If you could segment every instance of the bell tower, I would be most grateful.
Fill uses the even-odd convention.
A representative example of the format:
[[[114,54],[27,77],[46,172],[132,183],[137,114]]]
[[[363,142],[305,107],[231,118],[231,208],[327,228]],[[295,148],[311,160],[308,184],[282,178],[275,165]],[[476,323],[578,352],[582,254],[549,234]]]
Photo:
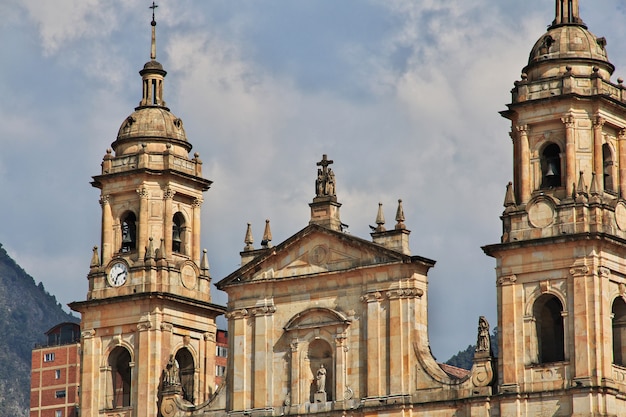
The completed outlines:
[[[623,400],[626,389],[626,221],[626,90],[621,79],[610,81],[614,68],[607,56],[605,39],[592,34],[580,18],[578,0],[556,0],[556,15],[552,24],[533,46],[528,63],[512,91],[512,101],[501,115],[511,121],[513,148],[513,181],[507,186],[501,243],[484,247],[485,252],[496,259],[499,343],[498,384],[502,397],[500,415],[618,415],[625,405]]]
[[[81,414],[90,416],[107,411],[116,415],[157,416],[160,393],[167,389],[177,391],[190,405],[206,401],[215,387],[215,318],[225,312],[225,308],[211,303],[209,264],[206,251],[201,252],[200,244],[202,195],[212,183],[202,176],[202,164],[197,153],[189,157],[192,146],[187,139],[182,120],[171,113],[164,100],[164,79],[167,73],[156,59],[156,25],[153,2],[151,28],[152,33],[150,58],[141,71],[142,98],[134,112],[123,121],[116,139],[103,157],[100,174],[93,177],[92,185],[99,190],[102,210],[100,250],[94,248],[88,279],[87,301],[71,303],[71,308],[82,314],[82,349]]]

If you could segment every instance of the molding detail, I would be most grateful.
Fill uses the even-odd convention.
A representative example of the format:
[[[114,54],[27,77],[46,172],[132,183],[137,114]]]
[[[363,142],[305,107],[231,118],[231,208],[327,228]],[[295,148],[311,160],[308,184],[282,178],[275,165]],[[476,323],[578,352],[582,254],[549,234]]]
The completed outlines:
[[[231,311],[226,313],[225,316],[228,319],[241,319],[250,315],[247,309],[243,308]]]
[[[514,275],[501,276],[501,277],[497,279],[497,285],[501,286],[508,285],[512,285],[517,281],[517,277],[513,274]]]
[[[203,335],[204,342],[205,341],[215,342],[216,340],[216,334],[212,332],[205,332]]]
[[[570,268],[570,272],[569,270],[570,275],[574,276],[574,277],[587,275],[589,272],[589,267],[585,265],[580,265],[582,266],[577,266]]]
[[[89,339],[95,336],[96,332],[95,329],[89,329],[81,332],[81,337],[84,339]]]
[[[602,267],[598,267],[598,275],[601,277],[610,278],[611,276],[611,270],[608,268],[604,267],[600,266]]]
[[[417,298],[422,297],[423,293],[424,293],[422,289],[416,288],[409,288],[405,289],[396,289],[386,292],[386,297],[390,299],[409,298]]]
[[[160,326],[161,331],[169,332],[172,333],[173,331],[173,325],[170,323],[162,323]]]
[[[383,298],[381,292],[377,291],[375,292],[367,293],[360,297],[361,301],[367,303],[378,301],[379,303]]]
[[[150,321],[142,321],[137,324],[137,327],[138,331],[146,331],[152,328],[152,323],[151,325]]]

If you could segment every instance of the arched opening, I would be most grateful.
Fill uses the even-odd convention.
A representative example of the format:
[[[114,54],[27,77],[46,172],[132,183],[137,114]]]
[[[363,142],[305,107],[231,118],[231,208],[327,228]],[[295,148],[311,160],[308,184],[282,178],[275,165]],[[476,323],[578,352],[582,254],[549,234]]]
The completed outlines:
[[[331,346],[325,341],[321,339],[315,339],[309,345],[308,354],[310,369],[313,376],[313,380],[311,384],[310,394],[310,402],[321,402],[332,401],[334,388],[333,359]]]
[[[184,227],[185,229],[184,219],[183,215],[179,212],[174,215],[173,219],[172,232],[172,252],[177,253],[184,253]]]
[[[130,403],[131,379],[131,365],[130,367],[131,357],[127,349],[120,347],[116,347],[109,356],[109,362],[108,362],[111,374],[111,385],[112,389],[110,393],[112,397],[110,403],[112,408],[130,407],[131,401]]]
[[[614,165],[613,155],[611,149],[609,145],[605,143],[602,147],[603,165],[603,176],[604,190],[610,191],[614,191],[614,177],[613,173]]]
[[[533,308],[536,326],[538,354],[538,359],[539,363],[547,363],[563,361],[565,357],[564,350],[564,329],[562,313],[563,310],[561,302],[555,296],[546,294],[540,297],[535,303]]]
[[[183,399],[192,403],[194,403],[194,382],[195,366],[192,354],[187,348],[182,348],[176,353],[175,358],[179,366],[180,381],[183,393]]]
[[[543,150],[541,154],[541,161],[542,179],[541,188],[553,188],[561,186],[561,161],[560,154],[561,152],[559,146],[553,143],[549,143]]]
[[[626,303],[621,297],[617,297],[613,303],[612,310],[612,325],[613,347],[613,363],[622,366],[626,366]]]
[[[121,252],[130,252],[136,250],[136,215],[132,212],[127,212],[122,218],[121,225],[122,243],[121,248]]]

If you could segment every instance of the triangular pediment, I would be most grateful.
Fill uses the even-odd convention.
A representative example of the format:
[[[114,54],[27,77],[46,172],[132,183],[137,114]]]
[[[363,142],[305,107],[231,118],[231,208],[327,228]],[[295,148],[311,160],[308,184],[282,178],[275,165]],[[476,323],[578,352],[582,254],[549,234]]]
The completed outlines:
[[[234,279],[238,282],[282,279],[314,274],[339,271],[393,262],[402,262],[407,256],[368,241],[343,233],[334,231],[315,225],[310,225],[282,243],[260,255],[221,281],[219,285],[227,284]]]

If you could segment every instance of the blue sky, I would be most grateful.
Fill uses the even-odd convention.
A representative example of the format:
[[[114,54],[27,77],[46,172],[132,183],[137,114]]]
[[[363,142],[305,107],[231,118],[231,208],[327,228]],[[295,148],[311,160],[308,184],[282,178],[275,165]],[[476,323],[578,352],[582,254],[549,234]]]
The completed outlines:
[[[214,181],[203,206],[203,244],[207,249],[215,282],[237,268],[247,222],[251,222],[258,247],[266,218],[270,218],[275,245],[308,224],[316,170],[315,164],[325,152],[334,162],[342,218],[352,234],[369,239],[369,224],[374,224],[379,201],[383,203],[388,226],[392,226],[398,197],[403,199],[413,254],[437,260],[429,281],[429,332],[433,353],[441,361],[475,341],[478,315],[486,315],[493,327],[496,323],[495,262],[483,254],[480,246],[498,242],[505,186],[512,176],[510,125],[497,114],[510,100],[510,90],[526,63],[530,49],[552,21],[554,6],[551,0],[445,0],[300,0],[163,0],[157,10],[157,58],[168,72],[164,96],[172,112],[183,119],[189,140],[204,162],[204,176]],[[0,195],[0,240],[12,257],[63,303],[85,299],[91,248],[100,241],[99,192],[88,184],[122,123],[138,103],[142,92],[138,71],[149,58],[150,1],[94,0],[0,0]],[[609,57],[617,68],[613,81],[626,75],[625,8],[623,0],[582,1],[581,15],[593,33],[607,38]],[[226,299],[215,291],[215,301],[224,303]]]

